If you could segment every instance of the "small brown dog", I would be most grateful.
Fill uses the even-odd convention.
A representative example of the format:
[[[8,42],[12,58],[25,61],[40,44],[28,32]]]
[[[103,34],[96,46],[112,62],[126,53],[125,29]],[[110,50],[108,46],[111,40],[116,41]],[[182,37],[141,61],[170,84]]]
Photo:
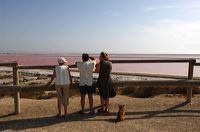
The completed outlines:
[[[119,105],[119,110],[117,114],[117,119],[116,117],[115,123],[120,122],[118,121],[123,121],[125,117],[125,105],[123,104],[124,105]]]

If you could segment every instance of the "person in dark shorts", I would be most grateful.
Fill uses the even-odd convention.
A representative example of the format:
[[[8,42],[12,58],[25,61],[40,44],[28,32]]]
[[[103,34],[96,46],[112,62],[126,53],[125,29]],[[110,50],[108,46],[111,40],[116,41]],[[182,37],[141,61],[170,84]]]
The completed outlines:
[[[96,67],[95,71],[99,73],[98,79],[97,82],[97,87],[99,88],[99,92],[100,96],[101,107],[98,111],[98,112],[109,113],[109,107],[108,109],[109,104],[109,100],[110,94],[109,92],[112,87],[113,89],[113,85],[111,77],[112,64],[109,60],[108,54],[104,52],[101,52],[100,55],[100,61],[97,65],[96,63]]]
[[[87,53],[83,53],[82,56],[82,62],[76,62],[77,67],[80,73],[80,79],[79,86],[81,97],[81,110],[79,112],[80,114],[84,114],[85,101],[85,97],[87,93],[88,95],[90,108],[90,112],[88,113],[92,114],[96,113],[94,112],[93,103],[93,93],[95,93],[95,87],[93,87],[93,70],[94,72],[96,62],[94,58],[89,56]]]

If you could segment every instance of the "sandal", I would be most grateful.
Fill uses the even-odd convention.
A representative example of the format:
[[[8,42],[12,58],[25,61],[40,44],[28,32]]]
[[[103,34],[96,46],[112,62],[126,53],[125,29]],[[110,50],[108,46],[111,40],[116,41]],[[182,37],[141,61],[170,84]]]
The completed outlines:
[[[104,113],[105,111],[105,113],[109,113],[109,109],[107,109],[109,108],[105,109]]]

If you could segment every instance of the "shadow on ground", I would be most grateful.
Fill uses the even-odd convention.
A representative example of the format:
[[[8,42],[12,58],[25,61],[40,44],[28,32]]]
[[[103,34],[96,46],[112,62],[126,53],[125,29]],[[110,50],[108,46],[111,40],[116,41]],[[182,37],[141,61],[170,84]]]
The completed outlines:
[[[65,122],[82,121],[105,121],[113,123],[115,122],[115,117],[116,113],[115,112],[107,114],[102,114],[98,113],[94,114],[89,114],[81,115],[77,112],[73,113],[71,113],[67,118],[61,117],[62,118],[58,118],[54,116],[43,117],[26,119],[19,119],[4,121],[0,121],[0,130],[23,130],[33,128],[38,128],[42,127],[49,126]],[[133,112],[126,112],[126,119],[124,120],[134,120],[143,119],[154,118],[173,117],[200,117],[200,115],[196,115],[199,114],[200,114],[200,110],[196,110],[180,109],[178,108],[183,108],[188,103],[184,102],[175,106],[168,108],[164,110],[158,111],[153,111]],[[9,116],[13,116],[13,114],[10,114],[2,116],[0,118],[1,119],[5,118]],[[101,119],[97,117],[99,116],[102,116],[106,118]],[[96,109],[98,108],[97,106]],[[180,113],[182,114],[177,114]]]

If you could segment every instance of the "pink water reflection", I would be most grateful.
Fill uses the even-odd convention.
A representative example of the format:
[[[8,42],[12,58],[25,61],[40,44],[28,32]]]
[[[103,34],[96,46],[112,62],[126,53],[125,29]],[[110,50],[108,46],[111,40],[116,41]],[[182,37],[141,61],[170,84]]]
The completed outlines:
[[[119,72],[138,73],[147,73],[158,74],[177,75],[182,75],[187,76],[188,72],[188,64],[186,63],[141,63],[134,63],[132,64],[113,64],[113,71],[115,72]],[[0,61],[1,63],[6,62],[17,61],[19,65],[28,65],[26,66],[33,65],[56,65],[57,63],[57,57],[59,57],[59,55],[42,55],[22,54],[0,54]],[[72,56],[67,55],[69,56],[63,56],[67,59],[68,63],[69,64],[73,64],[77,61],[81,61],[81,55],[70,55]],[[194,70],[194,76],[200,76],[200,67],[195,67]],[[117,58],[115,55],[114,59],[132,59],[130,57],[128,58],[125,57],[121,58]],[[97,59],[98,61],[98,56],[99,55],[95,56]],[[140,59],[138,58],[133,58],[136,59]]]

